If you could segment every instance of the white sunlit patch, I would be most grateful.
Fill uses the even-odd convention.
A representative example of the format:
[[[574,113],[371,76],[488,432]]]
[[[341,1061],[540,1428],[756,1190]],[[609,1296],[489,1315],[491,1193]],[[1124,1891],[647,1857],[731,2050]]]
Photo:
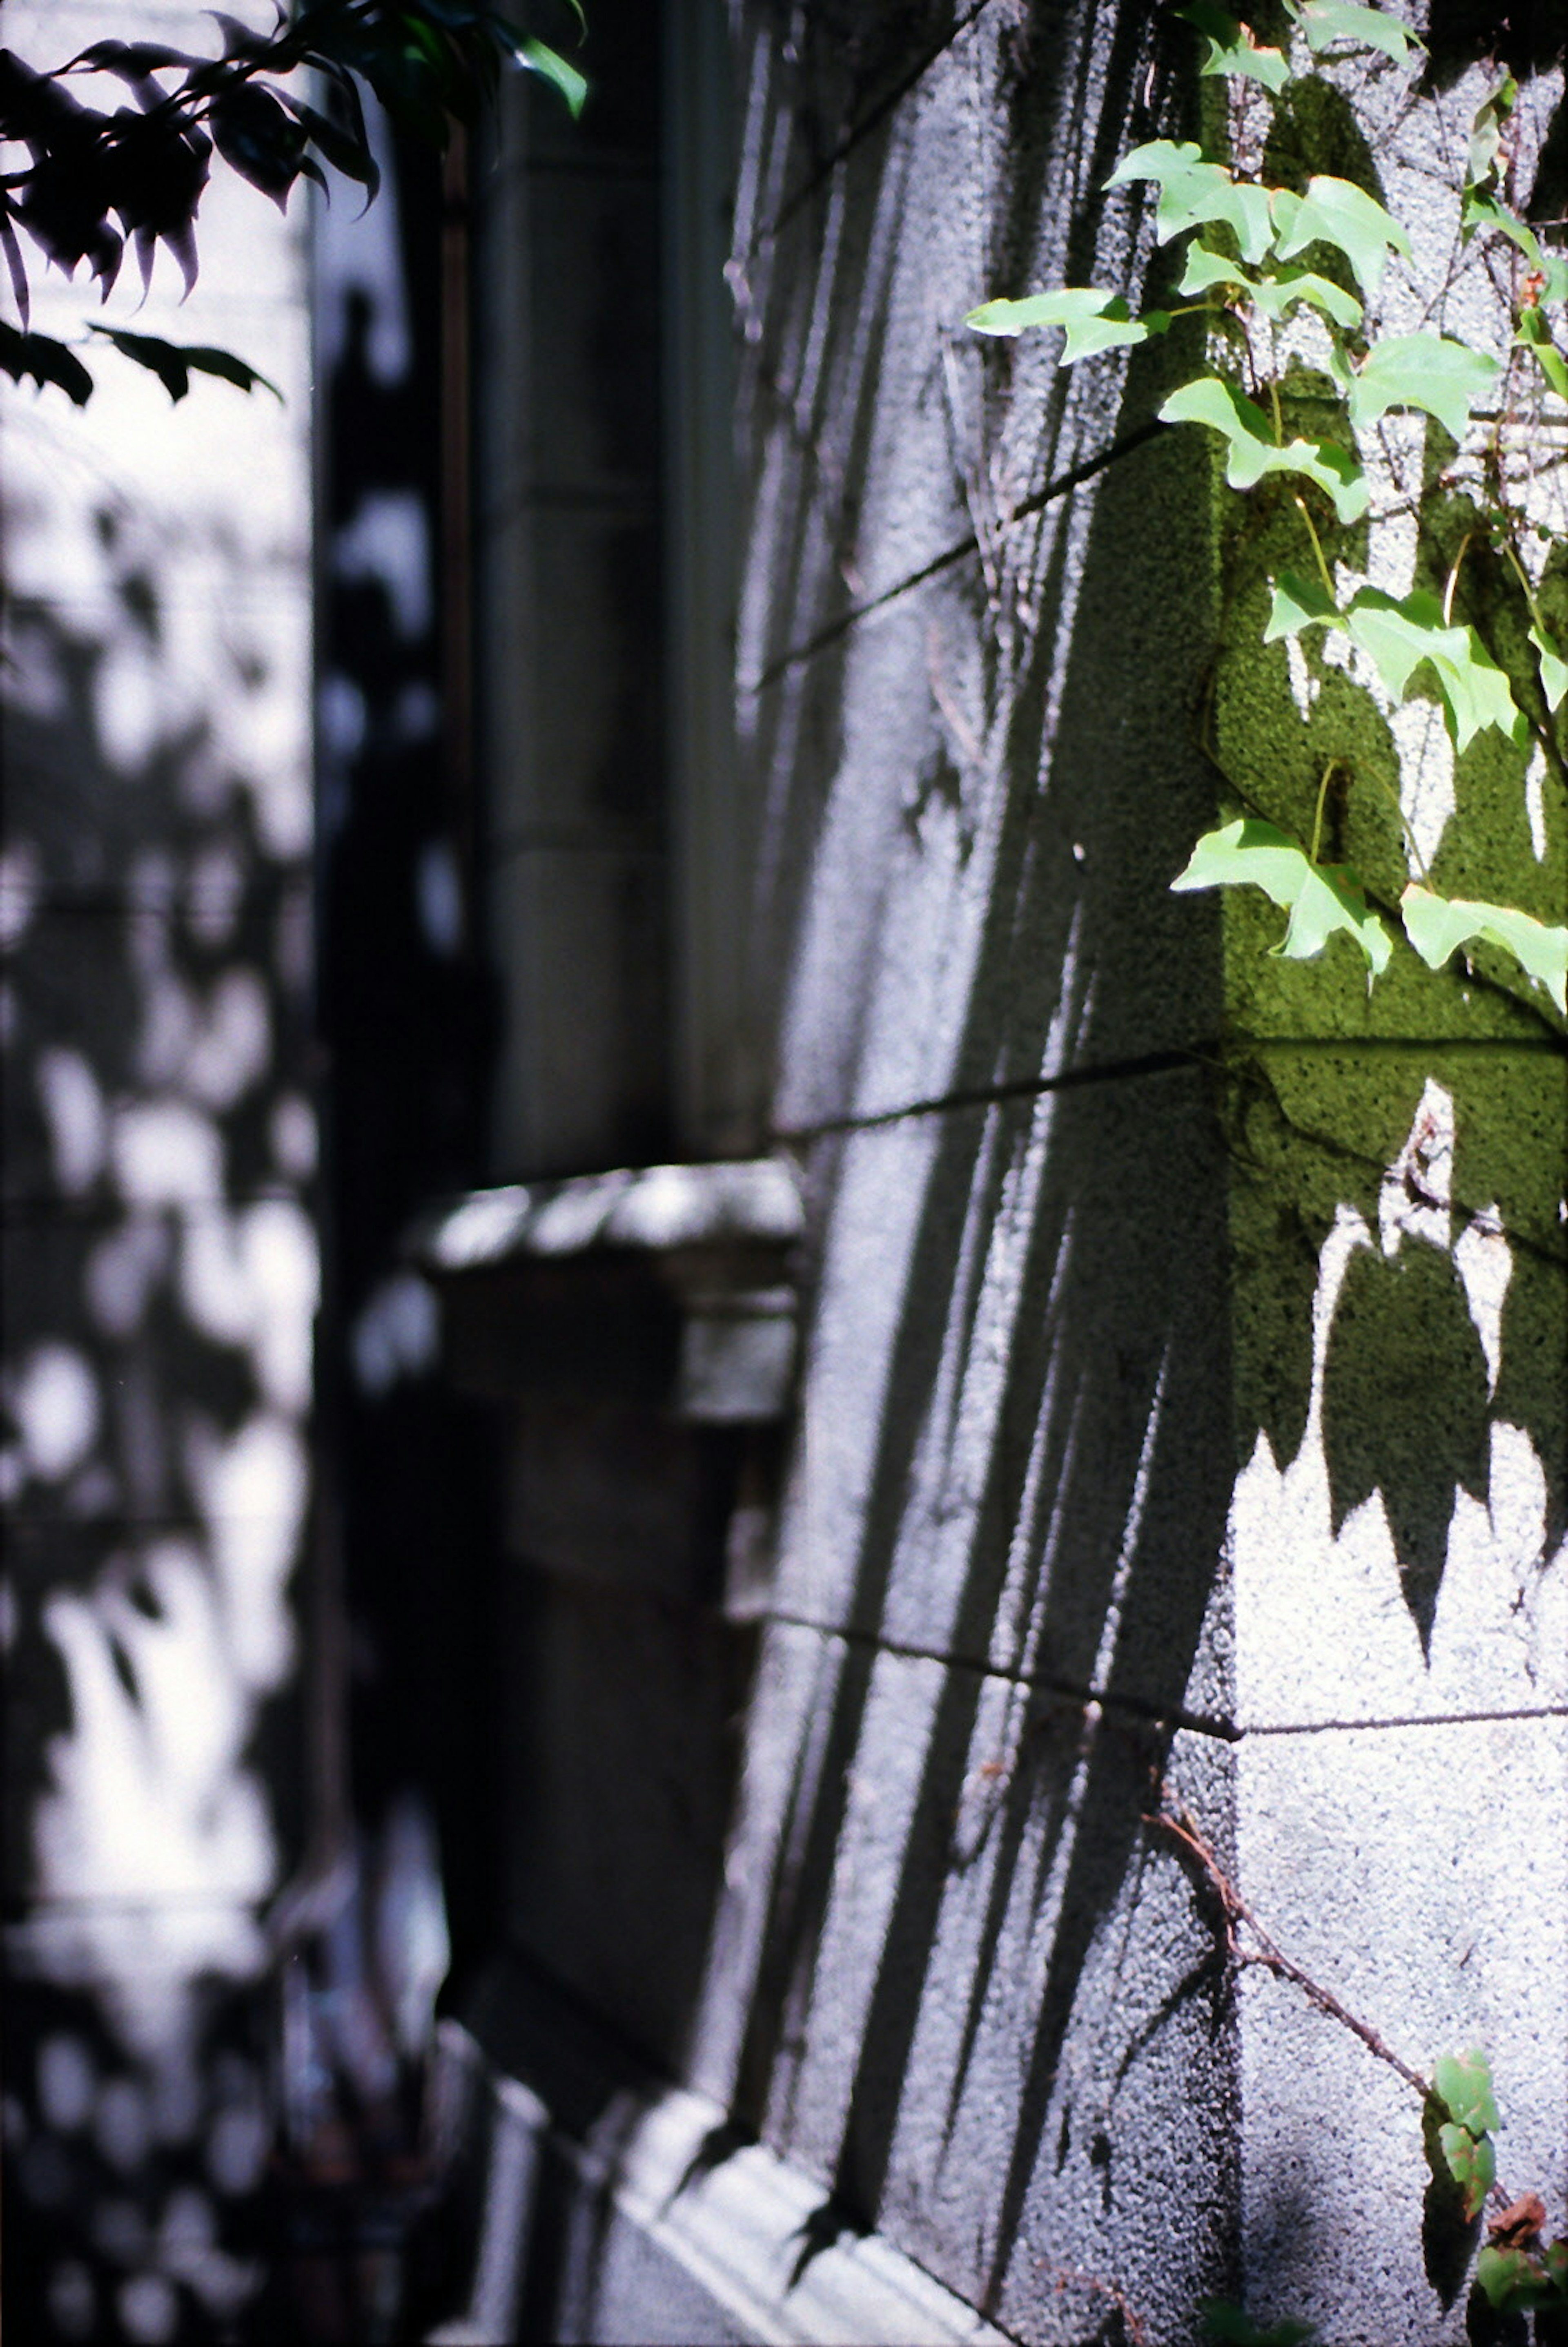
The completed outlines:
[[[179,1294],[196,1327],[217,1343],[245,1347],[264,1395],[279,1410],[302,1414],[311,1399],[314,1316],[319,1293],[319,1261],[314,1232],[308,1216],[292,1198],[266,1198],[230,1214],[219,1209],[189,1216],[181,1241]]]
[[[207,1527],[227,1652],[241,1682],[256,1695],[269,1693],[285,1681],[294,1659],[296,1635],[285,1592],[298,1556],[308,1491],[308,1463],[303,1438],[293,1423],[260,1413],[227,1440],[209,1427],[191,1429],[187,1470]]]
[[[97,1614],[136,1676],[145,1734],[159,1778],[188,1805],[199,1805],[238,1763],[249,1727],[250,1706],[233,1679],[211,1579],[198,1551],[187,1542],[159,1542],[142,1562],[138,1604],[123,1588],[108,1584],[98,1594]]]
[[[29,840],[9,844],[0,854],[0,950],[10,949],[19,943],[31,924],[41,892],[41,875],[36,849]]]
[[[1416,848],[1423,863],[1430,866],[1457,806],[1453,747],[1441,710],[1431,702],[1412,700],[1387,710],[1387,720],[1399,753],[1400,775],[1400,801]]]
[[[1446,1252],[1451,1242],[1452,1174],[1456,1132],[1453,1097],[1433,1079],[1427,1080],[1407,1142],[1384,1177],[1379,1198],[1379,1230],[1382,1252],[1387,1257],[1397,1254],[1404,1235],[1421,1239]]]
[[[449,842],[438,839],[428,842],[421,851],[415,866],[415,896],[421,930],[431,951],[443,958],[453,957],[461,946],[463,928],[462,887],[455,856]]]
[[[204,1020],[193,1041],[183,1070],[186,1088],[205,1105],[219,1111],[232,1108],[266,1071],[271,1057],[271,1025],[264,988],[254,971],[246,968],[226,970],[214,988]]]
[[[1288,636],[1285,641],[1288,686],[1298,712],[1304,723],[1308,720],[1321,687],[1308,663],[1305,649],[1297,636]]]
[[[315,1114],[308,1101],[297,1093],[286,1093],[279,1097],[272,1109],[269,1125],[269,1137],[273,1157],[280,1172],[293,1180],[307,1181],[315,1174],[318,1159],[318,1131]]]
[[[1490,1392],[1495,1395],[1502,1363],[1502,1325],[1503,1309],[1513,1270],[1512,1255],[1504,1234],[1499,1211],[1495,1204],[1476,1214],[1453,1245],[1453,1260],[1464,1289],[1467,1306],[1487,1363]]]
[[[135,775],[146,769],[159,745],[170,711],[157,671],[142,643],[123,638],[104,647],[93,678],[94,708],[99,749],[107,764],[124,778]]]
[[[67,1195],[77,1196],[90,1187],[103,1167],[107,1143],[107,1120],[101,1092],[90,1066],[81,1053],[60,1046],[40,1052],[35,1076],[48,1130],[55,1180]]]
[[[1544,805],[1545,757],[1543,746],[1536,743],[1525,777],[1524,798],[1533,856],[1537,862],[1544,862],[1548,852],[1548,839]]]
[[[192,990],[166,966],[144,967],[143,1018],[137,1047],[137,1070],[142,1082],[160,1087],[176,1081],[186,1065],[197,1030],[198,1008]],[[138,958],[145,965],[166,949],[162,922],[139,924]]]
[[[163,1101],[132,1104],[120,1110],[112,1122],[110,1160],[120,1193],[128,1204],[147,1209],[176,1207],[214,1202],[221,1195],[221,1144],[218,1129],[209,1117],[189,1104]]]
[[[100,1421],[100,1403],[97,1384],[85,1358],[71,1347],[55,1343],[40,1346],[27,1360],[10,1394],[10,1409],[17,1426],[27,1471],[43,1481],[63,1481],[83,1461],[97,1438]]]
[[[149,2272],[134,2276],[122,2284],[117,2299],[117,2310],[126,2335],[141,2347],[159,2347],[176,2337],[179,2323],[178,2299],[170,2282],[162,2275]]]
[[[394,1276],[376,1288],[352,1326],[351,1349],[356,1380],[363,1392],[374,1399],[383,1396],[402,1378],[419,1376],[433,1368],[439,1345],[439,1317],[435,1297],[429,1285],[412,1271]]]
[[[373,490],[363,497],[352,521],[337,533],[332,557],[334,572],[346,582],[377,582],[387,595],[395,628],[407,640],[422,635],[432,622],[429,526],[424,504],[415,490]]]
[[[72,1724],[46,1747],[50,1783],[34,1812],[34,1851],[39,1896],[38,1957],[46,1975],[65,1984],[101,1984],[128,2049],[167,2072],[177,2070],[191,2031],[190,1996],[202,1974],[247,1979],[260,1972],[265,1952],[250,1908],[274,1886],[278,1857],[260,1786],[231,1761],[249,1709],[235,1691],[233,1668],[216,1665],[210,1594],[179,1604],[166,1578],[156,1616],[131,1606],[114,1581],[89,1596],[55,1595],[43,1609],[43,1623],[64,1664]],[[219,1764],[206,1769],[188,1764],[202,1745]],[[212,1734],[207,1714],[220,1717],[219,1732]]]

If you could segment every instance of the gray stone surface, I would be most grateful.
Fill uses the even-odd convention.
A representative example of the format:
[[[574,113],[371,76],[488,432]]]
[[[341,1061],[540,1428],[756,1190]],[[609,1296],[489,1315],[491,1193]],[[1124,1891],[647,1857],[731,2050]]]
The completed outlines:
[[[1568,2105],[1568,1716],[1251,1735],[1238,1758],[1237,1860],[1247,1894],[1283,1947],[1424,2075],[1439,2056],[1482,2045],[1492,2060],[1503,2126],[1497,2146],[1499,2178],[1510,2198],[1533,2188],[1554,2211],[1568,2186],[1562,2115]],[[1424,2257],[1420,2212],[1427,2183],[1418,2099],[1402,2081],[1282,1983],[1256,1975],[1245,1983],[1240,2014],[1245,2231],[1248,2280],[1259,2313],[1315,2321],[1333,2338],[1353,2319],[1369,2337],[1455,2342],[1467,2337],[1462,2291],[1447,2310]]]
[[[805,1342],[800,1432],[780,1551],[778,1604],[789,1615],[1141,1705],[1156,1713],[1227,1717],[1223,1595],[1215,1587],[1229,1491],[1230,1411],[1227,1330],[1211,1300],[1225,1280],[1224,1176],[1202,1076],[1186,1071],[900,1121],[820,1145],[812,1159],[814,1202],[823,1230]]]
[[[1244,601],[1278,552],[1267,515],[1245,543],[1222,537],[1203,443],[1141,436],[1182,345],[1058,375],[1054,338],[983,347],[960,321],[985,295],[1136,278],[1149,254],[1134,207],[1095,193],[1121,150],[1180,111],[1145,11],[840,8],[738,11],[737,373],[742,448],[736,673],[748,866],[736,877],[771,1131],[799,1153],[806,1195],[804,1359],[774,1571],[746,1576],[759,1654],[746,1710],[722,1634],[685,1609],[676,1510],[625,1511],[619,1573],[647,1594],[608,1613],[570,1580],[565,1511],[528,1617],[542,1692],[518,1745],[532,1838],[511,1893],[518,1939],[821,2192],[809,2248],[858,2222],[1018,2338],[1068,2346],[1115,2332],[1187,2347],[1208,2291],[1316,2321],[1337,2347],[1421,2347],[1463,2334],[1422,2269],[1420,2110],[1392,2073],[1277,1979],[1225,1980],[1214,1910],[1149,1818],[1186,1803],[1270,1931],[1417,2065],[1480,2037],[1498,2055],[1510,2188],[1562,2191],[1563,1939],[1563,1092],[1556,1027],[1515,985],[1404,969],[1377,993],[1338,946],[1306,968],[1271,958],[1272,909],[1168,892],[1220,786],[1199,744],[1224,569]],[[618,1113],[608,1002],[548,1000],[574,936],[555,868],[533,892],[514,994],[580,1151]],[[1299,676],[1278,650],[1218,663],[1212,744],[1257,804],[1310,816]],[[1351,58],[1431,260],[1454,222],[1439,184],[1480,97],[1473,79],[1393,121],[1394,75]],[[1444,757],[1431,723],[1337,680],[1358,749],[1431,830]],[[1522,774],[1477,756],[1456,784],[1521,859],[1522,902],[1555,918],[1560,835],[1525,839]],[[1390,902],[1404,876],[1397,825],[1357,805],[1353,847]],[[595,1457],[658,1483],[606,1423],[552,1462],[580,1494]],[[597,755],[574,748],[537,803],[588,822]],[[647,2244],[610,2237],[603,2263],[667,2321]],[[1361,559],[1400,592],[1413,575],[1399,515]],[[1471,263],[1450,323],[1488,330]],[[614,475],[583,417],[575,462]],[[1534,92],[1520,136],[1537,142],[1551,91]],[[1398,430],[1370,454],[1391,497]],[[566,712],[586,743],[607,702]]]
[[[1203,586],[1203,487],[1192,450],[1166,443],[1135,450],[1028,527],[1038,569],[1020,548],[1023,576],[1051,580],[1051,607],[1017,624],[1012,656],[1001,655],[977,557],[901,597],[741,704],[747,766],[761,815],[757,932],[765,998],[775,1003],[776,1119],[788,1129],[1210,1041],[1219,1021],[1214,906],[1167,892],[1212,802],[1212,782],[1177,712],[1191,704],[1204,641],[1191,589]],[[1129,567],[1124,548],[1131,532],[1147,533],[1145,557]]]
[[[1156,2338],[1193,2337],[1196,2298],[1225,2282],[1238,2122],[1218,1977],[1184,1876],[1145,1829],[1164,1764],[1171,1797],[1224,1814],[1232,1748],[1212,1737],[1170,1737],[1116,1709],[1040,1699],[1016,1682],[780,1625],[764,1645],[742,1796],[695,2059],[708,2089],[763,2117],[767,2138],[962,2295],[1025,2338],[1079,2340],[1124,2297]],[[1185,2213],[1169,2222],[1176,2178]]]

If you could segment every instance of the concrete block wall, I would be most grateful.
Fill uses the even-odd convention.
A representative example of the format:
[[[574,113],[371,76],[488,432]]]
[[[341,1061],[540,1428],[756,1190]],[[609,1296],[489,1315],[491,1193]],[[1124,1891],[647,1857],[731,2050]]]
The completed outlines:
[[[1454,805],[1505,856],[1514,902],[1563,917],[1562,771],[1480,745],[1455,766],[1431,706],[1381,709],[1362,677],[1244,645],[1282,544],[1278,517],[1235,532],[1203,437],[1161,432],[1154,412],[1194,354],[1171,342],[1058,374],[1051,339],[983,345],[961,323],[980,299],[1064,282],[1138,286],[1152,253],[1140,200],[1103,182],[1135,140],[1206,125],[1186,31],[1144,10],[736,3],[733,295],[738,435],[735,866],[718,945],[749,957],[713,1029],[676,1037],[677,1066],[725,1045],[724,1115],[694,1145],[788,1153],[806,1195],[799,1386],[778,1489],[754,1492],[743,1595],[700,1490],[665,1460],[670,1432],[535,1410],[514,1449],[513,1650],[534,1674],[510,1743],[507,1928],[519,1964],[480,2030],[617,2212],[565,2189],[570,2289],[520,2282],[541,2335],[632,2336],[638,2258],[708,2277],[700,2321],[667,2271],[642,2306],[647,2334],[881,2338],[888,2303],[823,2280],[847,2239],[930,2280],[929,2335],[1196,2344],[1206,2297],[1313,2321],[1334,2347],[1428,2347],[1468,2335],[1462,2274],[1424,2241],[1420,2108],[1407,2085],[1285,1983],[1227,1971],[1215,1911],[1155,1816],[1187,1813],[1275,1937],[1416,2066],[1481,2042],[1496,2062],[1508,2184],[1561,2205],[1568,2146],[1563,1505],[1565,1281],[1562,1023],[1500,968],[1427,973],[1404,951],[1374,994],[1348,951],[1284,966],[1261,898],[1172,896],[1169,883],[1235,784],[1300,829],[1320,778],[1303,750],[1302,711],[1331,712],[1348,760],[1387,782],[1448,886],[1470,886]],[[1461,335],[1492,332],[1496,296],[1456,251],[1455,166],[1485,80],[1439,9],[1433,87],[1408,110],[1383,65],[1336,66],[1302,118],[1319,169],[1364,168],[1344,136],[1352,97]],[[578,988],[563,892],[513,939],[519,1102],[535,1085],[530,1170],[585,1170],[616,1147],[610,966]],[[601,2075],[575,2116],[545,2079],[558,1985],[679,2088],[643,2123]],[[799,2218],[799,2257],[702,2231],[757,2154]],[[1399,825],[1369,790],[1336,810],[1344,848],[1390,901],[1402,881]],[[1449,463],[1434,435],[1390,422],[1365,452],[1390,509]],[[1334,557],[1402,593],[1427,558],[1399,513]],[[714,912],[698,796],[673,811],[680,906]],[[1547,146],[1561,77],[1536,72],[1519,109],[1520,170]],[[708,2111],[711,2134],[678,2175],[652,2151]],[[527,620],[491,656],[542,677]],[[582,1500],[601,1458],[625,1540]],[[525,786],[576,788],[575,753]],[[1543,430],[1536,494],[1561,484]],[[638,2199],[644,2155],[670,2187]]]
[[[1225,1983],[1212,1919],[1148,1815],[1186,1804],[1276,1935],[1417,2065],[1480,2041],[1497,2063],[1508,2182],[1561,2198],[1568,2145],[1561,1472],[1565,1318],[1561,1027],[1525,988],[1402,966],[1371,999],[1349,953],[1301,969],[1266,958],[1278,922],[1260,899],[1172,898],[1167,886],[1221,796],[1196,724],[1237,562],[1198,439],[1147,434],[1170,352],[1054,374],[1046,341],[982,350],[960,321],[986,294],[1139,277],[1147,229],[1100,184],[1130,143],[1191,120],[1184,49],[1135,11],[834,10],[736,14],[740,142],[734,260],[745,482],[737,660],[759,1000],[769,1004],[770,1130],[803,1166],[813,1232],[799,1423],[721,1904],[689,2053],[689,2075],[852,2212],[1019,2338],[1194,2340],[1210,2291],[1367,2346],[1463,2338],[1465,2302],[1423,2266],[1420,2110],[1407,2087],[1281,1983]],[[1285,654],[1224,657],[1212,679],[1221,761],[1288,819],[1307,782]],[[1388,181],[1435,251],[1456,229],[1451,159],[1485,84],[1460,57],[1443,96],[1387,125]],[[1481,749],[1460,766],[1459,802],[1515,846],[1517,903],[1563,917],[1560,772],[1532,841],[1483,810],[1524,803],[1524,772]],[[1441,787],[1443,741],[1420,708],[1389,724],[1354,682],[1363,756],[1381,741],[1410,805]],[[1349,847],[1380,887],[1398,829],[1357,805]],[[1392,109],[1393,77],[1360,63],[1357,103]],[[1537,146],[1561,87],[1544,76],[1524,110]],[[1413,559],[1388,545],[1344,549],[1360,572]],[[1451,294],[1453,333],[1482,294],[1468,277]]]

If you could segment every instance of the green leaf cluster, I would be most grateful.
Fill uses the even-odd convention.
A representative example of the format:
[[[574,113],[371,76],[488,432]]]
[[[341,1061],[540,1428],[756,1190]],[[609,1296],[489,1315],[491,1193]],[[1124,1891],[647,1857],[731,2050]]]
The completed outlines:
[[[1495,2151],[1490,2137],[1501,2125],[1487,2056],[1475,2047],[1461,2056],[1442,2056],[1434,2064],[1432,2091],[1438,2107],[1438,2138],[1448,2178],[1460,2190],[1466,2221],[1475,2220],[1496,2180]]]
[[[1458,444],[1498,405],[1512,363],[1522,353],[1544,395],[1568,400],[1568,359],[1555,339],[1554,315],[1568,298],[1568,266],[1502,200],[1499,156],[1518,89],[1505,76],[1475,115],[1462,198],[1462,233],[1499,240],[1515,274],[1514,316],[1507,352],[1479,350],[1435,329],[1380,335],[1367,322],[1390,261],[1413,262],[1408,231],[1367,189],[1329,174],[1311,175],[1301,189],[1265,184],[1193,140],[1147,140],[1125,156],[1105,184],[1153,187],[1156,241],[1184,246],[1175,305],[1135,313],[1124,297],[1106,288],[1066,288],[983,304],[967,323],[987,335],[1059,330],[1062,364],[1134,347],[1187,314],[1249,324],[1252,353],[1280,326],[1306,313],[1322,337],[1337,413],[1302,431],[1279,372],[1243,387],[1225,372],[1207,367],[1169,393],[1157,412],[1166,424],[1197,425],[1218,438],[1228,487],[1298,509],[1308,561],[1275,578],[1265,642],[1332,630],[1358,649],[1395,705],[1417,694],[1435,698],[1458,753],[1490,732],[1522,749],[1535,737],[1563,773],[1568,748],[1551,730],[1568,700],[1568,649],[1544,611],[1513,543],[1521,526],[1498,490],[1485,530],[1513,569],[1528,607],[1527,639],[1546,722],[1468,618],[1452,610],[1458,563],[1442,596],[1423,586],[1398,599],[1367,584],[1346,595],[1334,586],[1322,531],[1355,528],[1371,512],[1371,487],[1354,445],[1392,412],[1427,415]],[[1390,965],[1394,941],[1349,866],[1319,863],[1318,849],[1249,815],[1206,834],[1173,887],[1259,886],[1289,917],[1278,953],[1295,959],[1317,955],[1336,934],[1351,938],[1375,978]],[[1416,859],[1398,909],[1405,941],[1433,969],[1471,947],[1502,953],[1565,1015],[1568,930],[1485,897],[1446,898]],[[1277,102],[1290,87],[1288,57],[1215,0],[1189,0],[1176,11],[1198,37],[1200,74],[1237,79]],[[1349,45],[1406,68],[1423,52],[1409,28],[1380,9],[1325,0],[1285,0],[1285,14],[1315,58]]]
[[[361,91],[369,88],[399,128],[444,148],[453,123],[475,119],[509,63],[544,78],[575,115],[587,95],[585,77],[564,55],[478,0],[307,0],[262,34],[215,11],[223,49],[209,57],[149,40],[99,39],[52,71],[39,72],[0,47],[0,141],[26,160],[0,178],[0,245],[20,326],[0,325],[0,373],[60,389],[77,405],[90,397],[94,377],[66,342],[30,332],[29,244],[69,277],[84,263],[107,299],[131,250],[147,285],[160,243],[178,263],[188,292],[199,272],[195,225],[214,156],[282,207],[301,179],[327,189],[329,169],[375,196],[380,175],[367,131]],[[120,354],[153,371],[177,401],[186,395],[193,370],[249,389],[268,380],[232,354],[116,330],[107,336]],[[76,76],[107,76],[123,85],[136,104],[108,110],[83,102],[70,86]],[[327,111],[290,85],[302,80],[313,97],[327,92]]]

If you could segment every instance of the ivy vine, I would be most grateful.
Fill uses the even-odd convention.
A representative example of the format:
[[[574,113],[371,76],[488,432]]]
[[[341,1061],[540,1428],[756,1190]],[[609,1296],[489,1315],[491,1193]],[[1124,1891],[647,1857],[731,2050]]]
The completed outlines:
[[[1278,482],[1297,518],[1298,560],[1273,573],[1264,643],[1333,636],[1343,653],[1369,663],[1393,705],[1435,694],[1456,753],[1491,729],[1522,749],[1537,745],[1562,783],[1568,779],[1561,730],[1568,687],[1568,626],[1548,616],[1542,584],[1568,541],[1523,507],[1517,458],[1545,403],[1568,405],[1568,360],[1555,333],[1568,297],[1568,264],[1504,199],[1503,154],[1518,85],[1504,75],[1475,115],[1461,197],[1461,238],[1497,247],[1511,290],[1505,346],[1483,350],[1440,331],[1381,333],[1373,312],[1390,260],[1414,261],[1408,228],[1363,187],[1328,173],[1312,174],[1302,190],[1275,184],[1190,140],[1154,139],[1126,155],[1105,185],[1153,184],[1157,243],[1176,247],[1183,264],[1171,305],[1134,311],[1114,290],[1076,286],[983,303],[965,322],[987,336],[1059,329],[1064,365],[1166,334],[1178,318],[1197,316],[1226,364],[1209,364],[1165,398],[1160,420],[1199,426],[1222,442],[1226,481],[1239,493]],[[1310,833],[1299,836],[1257,811],[1244,812],[1199,838],[1174,889],[1257,887],[1289,917],[1276,954],[1308,959],[1340,933],[1365,957],[1369,983],[1387,970],[1396,947],[1386,916],[1431,969],[1479,947],[1501,952],[1568,1015],[1568,928],[1489,897],[1447,896],[1435,886],[1399,803],[1408,875],[1397,907],[1379,905],[1354,866],[1323,854],[1330,795],[1354,781],[1338,757],[1324,759]],[[1423,585],[1396,598],[1333,561],[1335,534],[1380,518],[1356,442],[1391,412],[1423,412],[1471,459],[1477,510],[1438,589]],[[1176,10],[1201,38],[1203,77],[1224,77],[1283,110],[1297,87],[1286,55],[1208,0]],[[1349,48],[1372,49],[1409,75],[1425,53],[1413,33],[1380,10],[1329,0],[1283,0],[1313,59]],[[1464,613],[1465,569],[1483,543],[1509,570],[1527,611],[1532,676],[1512,678]],[[1311,367],[1331,407],[1318,429],[1293,429],[1302,369]]]
[[[1304,90],[1288,53],[1209,0],[1175,9],[1198,38],[1200,76],[1229,86],[1232,120],[1265,113],[1239,155],[1190,139],[1156,138],[1128,152],[1105,184],[1156,190],[1155,240],[1171,251],[1170,291],[1138,311],[1117,291],[1078,285],[983,302],[965,323],[983,336],[1055,332],[1063,366],[1146,343],[1193,319],[1204,362],[1165,396],[1158,417],[1213,436],[1229,488],[1257,509],[1254,533],[1273,553],[1288,527],[1294,548],[1271,562],[1258,638],[1376,680],[1390,706],[1434,702],[1456,756],[1492,733],[1568,786],[1568,539],[1530,500],[1542,424],[1568,425],[1568,261],[1510,201],[1508,164],[1519,84],[1503,72],[1474,113],[1460,197],[1461,243],[1488,255],[1502,300],[1490,348],[1432,326],[1385,331],[1378,309],[1390,266],[1417,267],[1411,229],[1362,184],[1323,171],[1285,186],[1265,168]],[[1568,1016],[1568,929],[1507,901],[1486,839],[1466,841],[1461,867],[1495,884],[1461,896],[1437,886],[1406,810],[1383,777],[1353,770],[1337,742],[1317,755],[1311,696],[1298,703],[1318,779],[1308,819],[1295,831],[1220,765],[1237,810],[1198,839],[1173,889],[1257,888],[1288,917],[1273,954],[1304,961],[1342,936],[1363,958],[1370,988],[1405,948],[1435,971],[1461,954]],[[1390,2065],[1420,2096],[1434,2202],[1473,2271],[1475,2299],[1500,2320],[1534,2314],[1538,2340],[1568,2338],[1568,2231],[1553,2233],[1537,2193],[1511,2198],[1499,2183],[1494,2141],[1501,2121],[1484,2052],[1441,2057],[1423,2077],[1280,1951],[1227,1881],[1190,1819],[1161,1818],[1213,1898],[1228,1957],[1273,1971]],[[1422,489],[1426,581],[1398,596],[1370,582],[1353,559],[1365,530],[1385,518],[1359,443],[1400,413],[1429,417],[1453,453],[1427,466]],[[1359,52],[1412,86],[1426,59],[1420,39],[1382,9],[1329,0],[1280,0],[1298,52],[1318,64]],[[1381,895],[1339,850],[1344,802],[1349,792],[1376,793],[1399,828],[1403,883]],[[1239,2307],[1214,2302],[1204,2311],[1209,2338],[1238,2347],[1288,2347],[1314,2334],[1293,2321],[1261,2328]],[[1441,312],[1441,286],[1421,286],[1420,315]],[[1512,602],[1512,619],[1499,625],[1497,581]]]

